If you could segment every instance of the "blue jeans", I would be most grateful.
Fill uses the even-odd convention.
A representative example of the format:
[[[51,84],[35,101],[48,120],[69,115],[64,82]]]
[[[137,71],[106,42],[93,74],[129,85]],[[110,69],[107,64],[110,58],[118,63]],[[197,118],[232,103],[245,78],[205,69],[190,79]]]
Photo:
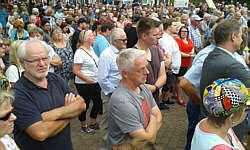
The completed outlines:
[[[187,142],[185,148],[185,150],[190,150],[191,146],[192,139],[195,129],[195,128],[199,121],[200,107],[192,104],[190,100],[188,100],[186,110],[188,117],[188,125],[187,138]]]

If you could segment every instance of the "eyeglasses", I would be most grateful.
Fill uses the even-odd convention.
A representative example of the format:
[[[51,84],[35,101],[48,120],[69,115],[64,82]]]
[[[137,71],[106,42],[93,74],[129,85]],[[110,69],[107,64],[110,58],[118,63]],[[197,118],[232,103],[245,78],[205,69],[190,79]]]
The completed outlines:
[[[126,39],[116,39],[121,41],[123,42],[126,42],[128,40]]]
[[[180,31],[183,33],[188,33],[188,31]]]
[[[25,59],[24,61],[31,63],[35,63],[38,64],[42,59],[43,62],[47,62],[49,59],[49,57],[45,57],[40,59],[29,60]]]
[[[5,121],[7,121],[10,117],[13,112],[14,111],[11,111],[4,116],[5,117],[0,118],[0,120]]]

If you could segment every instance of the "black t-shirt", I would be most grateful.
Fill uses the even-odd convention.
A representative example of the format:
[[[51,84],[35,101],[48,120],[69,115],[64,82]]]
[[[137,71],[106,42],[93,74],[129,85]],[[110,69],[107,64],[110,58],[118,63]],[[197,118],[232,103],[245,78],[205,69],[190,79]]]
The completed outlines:
[[[138,39],[136,29],[136,27],[130,27],[129,29],[125,30],[125,31],[127,38],[127,48],[131,48],[137,43]]]

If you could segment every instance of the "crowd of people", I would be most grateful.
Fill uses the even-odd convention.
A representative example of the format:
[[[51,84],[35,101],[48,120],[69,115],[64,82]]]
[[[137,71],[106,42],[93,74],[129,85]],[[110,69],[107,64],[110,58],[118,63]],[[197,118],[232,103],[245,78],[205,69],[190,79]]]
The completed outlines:
[[[139,2],[125,3],[120,2],[116,5],[97,3],[72,4],[60,1],[44,3],[33,2],[29,3],[8,1],[0,4],[0,75],[1,92],[0,97],[0,129],[0,149],[13,150],[45,150],[50,149],[73,150],[70,133],[70,120],[78,117],[81,131],[85,134],[95,134],[96,130],[101,130],[99,150],[124,149],[157,149],[155,143],[159,130],[163,125],[161,111],[169,109],[169,105],[177,103],[182,107],[186,107],[188,119],[186,150],[198,150],[237,149],[244,150],[244,138],[247,121],[246,116],[247,103],[249,99],[250,77],[250,12],[246,3],[215,3],[216,9],[208,7],[206,3],[190,3],[187,8],[176,8],[172,5],[162,2],[158,5],[144,5]],[[186,103],[182,96],[183,91],[189,98]],[[88,119],[87,110],[91,106],[91,111]],[[92,99],[94,105],[89,105]],[[99,123],[97,117],[101,118]],[[13,137],[9,135],[13,132]]]

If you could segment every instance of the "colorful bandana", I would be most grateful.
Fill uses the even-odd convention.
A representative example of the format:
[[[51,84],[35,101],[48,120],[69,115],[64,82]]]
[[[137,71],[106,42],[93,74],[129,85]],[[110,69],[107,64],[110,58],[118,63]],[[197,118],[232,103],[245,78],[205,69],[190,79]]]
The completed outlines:
[[[245,85],[240,81],[237,79],[227,78],[223,78],[215,81],[205,89],[203,96],[203,104],[206,109],[210,115],[214,117],[218,117],[227,116],[238,110],[243,105],[245,105],[247,100],[249,99],[248,92]]]

